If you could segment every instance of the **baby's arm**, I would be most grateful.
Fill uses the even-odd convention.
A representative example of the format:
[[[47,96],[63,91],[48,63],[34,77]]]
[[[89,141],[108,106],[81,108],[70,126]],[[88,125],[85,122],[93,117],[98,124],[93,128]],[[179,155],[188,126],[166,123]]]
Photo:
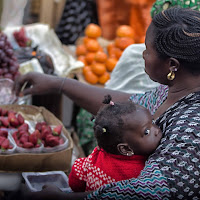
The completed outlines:
[[[80,158],[78,159],[77,159],[72,167],[71,173],[69,175],[69,185],[71,189],[75,192],[84,192],[86,188],[86,181],[84,181],[85,173],[84,175],[85,170],[83,170],[82,165],[85,159],[86,158]]]

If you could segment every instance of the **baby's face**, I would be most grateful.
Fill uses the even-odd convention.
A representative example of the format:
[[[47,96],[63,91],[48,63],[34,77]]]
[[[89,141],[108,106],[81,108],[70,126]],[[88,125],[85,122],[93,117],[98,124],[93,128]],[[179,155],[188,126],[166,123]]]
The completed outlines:
[[[134,112],[123,118],[125,121],[126,126],[123,128],[125,128],[124,139],[134,151],[134,154],[141,155],[149,155],[154,152],[157,147],[159,144],[162,137],[162,133],[160,129],[153,123],[151,115],[147,109],[140,106],[137,106],[137,110]]]

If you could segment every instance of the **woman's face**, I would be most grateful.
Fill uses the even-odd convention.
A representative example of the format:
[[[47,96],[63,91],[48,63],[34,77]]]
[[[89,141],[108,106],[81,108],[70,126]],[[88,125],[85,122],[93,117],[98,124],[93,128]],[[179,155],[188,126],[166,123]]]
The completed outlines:
[[[143,53],[143,57],[145,62],[145,71],[149,76],[152,80],[158,82],[162,84],[167,84],[167,78],[166,80],[167,75],[169,72],[168,65],[166,69],[166,60],[159,58],[158,54],[155,49],[155,47],[153,44],[154,32],[154,28],[152,24],[151,24],[148,29],[146,35],[145,43],[146,49]]]
[[[149,155],[154,152],[157,147],[159,144],[162,137],[162,133],[160,129],[152,122],[152,117],[148,110],[145,108],[141,106],[137,106],[137,110],[133,113],[124,118],[125,124],[127,124],[124,128],[125,131],[124,136],[124,142],[128,143],[129,147],[134,151],[134,154],[141,155]]]

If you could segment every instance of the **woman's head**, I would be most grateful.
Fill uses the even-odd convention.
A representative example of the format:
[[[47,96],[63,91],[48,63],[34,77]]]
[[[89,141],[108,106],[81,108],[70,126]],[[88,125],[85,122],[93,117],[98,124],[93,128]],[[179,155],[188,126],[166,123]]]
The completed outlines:
[[[116,154],[121,154],[129,156],[134,154],[143,155],[148,155],[154,151],[158,145],[162,136],[160,129],[156,125],[152,124],[152,117],[148,110],[145,108],[135,104],[131,101],[127,102],[112,102],[110,95],[104,97],[105,98],[103,102],[108,105],[103,106],[98,112],[95,120],[94,131],[97,142],[100,148],[102,148],[109,153]]]
[[[177,8],[170,8],[154,16],[154,17],[150,26],[150,29],[153,29],[152,33],[154,47],[159,57],[164,59],[167,58],[174,58],[178,60],[181,66],[185,68],[185,69],[193,74],[200,74],[200,12],[189,9]]]

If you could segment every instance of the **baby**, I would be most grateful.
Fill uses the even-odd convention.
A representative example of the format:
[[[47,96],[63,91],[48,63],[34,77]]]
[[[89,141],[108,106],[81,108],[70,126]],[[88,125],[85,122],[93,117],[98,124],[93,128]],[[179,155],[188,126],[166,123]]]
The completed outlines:
[[[135,177],[136,178],[144,167],[145,161],[150,154],[152,154],[159,144],[162,137],[162,132],[153,122],[151,114],[147,109],[132,102],[128,102],[114,103],[111,99],[111,95],[106,95],[103,103],[109,105],[104,105],[97,114],[94,126],[94,132],[98,145],[88,157],[80,158],[76,160],[69,175],[69,185],[74,192],[93,191],[105,184]]]

